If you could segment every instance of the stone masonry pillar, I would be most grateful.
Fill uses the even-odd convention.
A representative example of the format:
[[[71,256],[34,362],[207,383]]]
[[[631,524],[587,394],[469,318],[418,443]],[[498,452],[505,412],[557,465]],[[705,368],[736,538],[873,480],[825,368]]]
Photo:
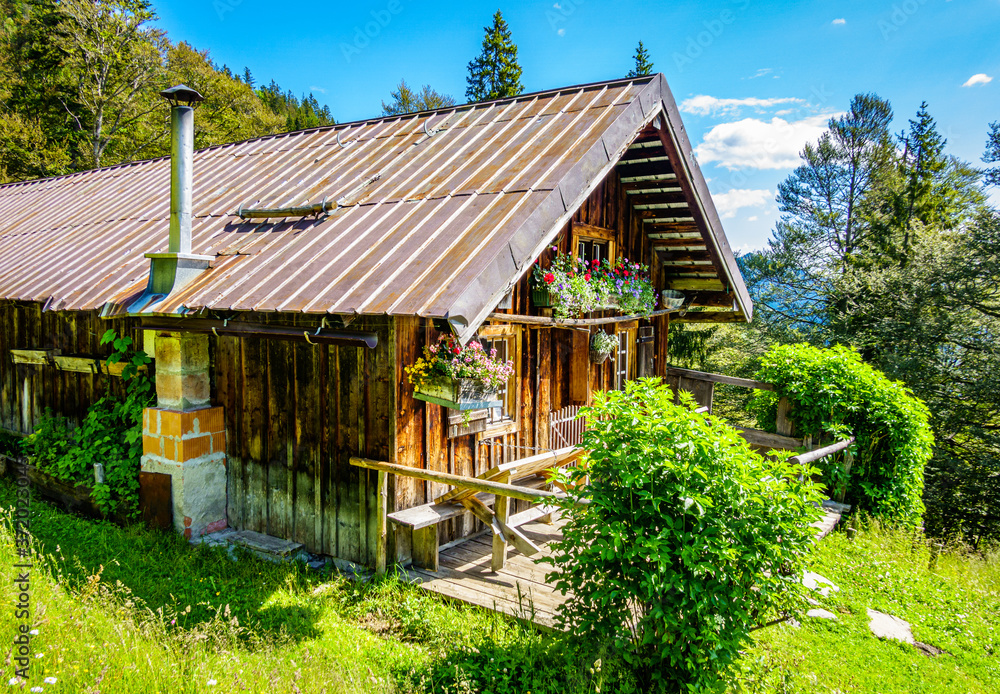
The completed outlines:
[[[190,538],[223,529],[227,524],[226,436],[223,408],[210,406],[210,367],[207,335],[166,332],[157,332],[155,340],[155,363],[157,406],[144,410],[142,471],[171,475],[174,525],[177,531]]]

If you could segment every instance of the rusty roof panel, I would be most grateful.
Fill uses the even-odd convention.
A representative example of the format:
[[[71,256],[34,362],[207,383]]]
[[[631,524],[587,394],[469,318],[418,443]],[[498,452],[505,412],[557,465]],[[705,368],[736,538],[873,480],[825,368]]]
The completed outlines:
[[[214,147],[195,153],[193,252],[216,256],[210,270],[156,307],[157,313],[201,309],[403,314],[458,318],[458,324],[486,314],[566,219],[595,185],[663,104],[665,83],[656,76],[573,87],[497,101],[326,127]],[[144,253],[166,250],[169,209],[169,161],[158,159],[0,187],[0,298],[49,302],[50,307],[68,310],[127,304],[145,287],[149,265]],[[242,206],[280,207],[327,200],[340,205],[324,218],[243,221],[233,214]]]

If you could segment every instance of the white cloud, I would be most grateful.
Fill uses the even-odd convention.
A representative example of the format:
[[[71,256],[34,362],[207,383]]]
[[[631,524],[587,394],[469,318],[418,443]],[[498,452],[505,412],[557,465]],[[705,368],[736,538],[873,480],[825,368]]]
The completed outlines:
[[[748,222],[754,222],[758,221],[758,217],[757,215],[754,215],[749,217],[747,219]]]
[[[969,87],[988,84],[994,78],[984,73],[977,73],[969,78],[962,86],[965,87]]]
[[[310,86],[309,88],[311,92],[318,92],[324,94],[326,93],[326,89],[321,87],[315,86]]]
[[[753,79],[761,77],[766,75],[772,72],[772,68],[759,68],[756,73],[748,79]]]
[[[565,28],[559,28],[557,31],[557,35],[560,36],[564,36],[565,34]]]
[[[706,95],[697,95],[686,99],[680,105],[681,111],[701,116],[737,114],[744,107],[753,108],[758,111],[782,104],[807,104],[805,100],[793,97],[781,98],[761,98],[751,97],[739,99],[731,98],[719,98]]]
[[[846,23],[846,19],[844,18],[837,18],[832,21],[833,26],[834,25],[845,25]]]
[[[695,152],[701,164],[714,162],[730,170],[746,168],[757,169],[781,169],[792,168],[800,164],[799,153],[807,142],[816,141],[826,129],[827,123],[832,114],[819,114],[795,121],[788,121],[775,116],[769,121],[752,118],[717,125],[707,132]]]
[[[764,207],[773,197],[773,193],[767,189],[732,189],[727,192],[711,196],[722,218],[733,218],[739,209],[750,207]]]

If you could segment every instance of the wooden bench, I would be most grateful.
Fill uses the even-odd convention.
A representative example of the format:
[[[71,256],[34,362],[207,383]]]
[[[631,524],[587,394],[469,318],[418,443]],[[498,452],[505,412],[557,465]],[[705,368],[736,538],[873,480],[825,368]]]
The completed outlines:
[[[439,551],[438,524],[471,512],[493,531],[493,555],[491,566],[495,572],[505,565],[508,545],[513,544],[516,549],[527,556],[532,556],[541,550],[518,529],[521,525],[550,516],[556,508],[544,501],[520,513],[510,514],[510,497],[503,494],[496,494],[458,486],[429,503],[387,514],[387,519],[400,527],[409,529],[412,533],[412,562],[415,566],[437,572]],[[567,465],[579,459],[584,452],[580,449],[568,447],[554,452],[537,455],[495,466],[473,479],[513,486],[527,490],[541,490],[553,485],[546,471]]]

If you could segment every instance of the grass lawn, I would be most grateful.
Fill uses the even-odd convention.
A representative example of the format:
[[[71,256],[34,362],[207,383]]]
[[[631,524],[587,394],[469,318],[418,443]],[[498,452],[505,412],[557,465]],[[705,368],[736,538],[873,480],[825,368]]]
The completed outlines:
[[[852,541],[842,531],[823,540],[813,569],[841,588],[826,598],[817,595],[820,606],[838,615],[837,622],[800,616],[801,628],[782,624],[759,632],[743,663],[743,692],[867,692],[883,694],[995,693],[1000,690],[1000,557],[996,552],[983,558],[955,549],[941,553],[933,570],[929,570],[931,555],[925,543],[914,545],[911,534],[869,523]],[[909,621],[915,640],[943,649],[946,653],[933,658],[907,644],[875,638],[868,630],[868,607]]]
[[[222,550],[196,549],[173,535],[79,518],[34,501],[32,524],[42,559],[32,575],[33,627],[37,629],[30,681],[10,688],[11,692],[38,686],[49,692],[433,692],[548,693],[630,691],[629,678],[614,656],[571,636],[547,636],[491,612],[444,603],[392,578],[361,585],[294,565],[275,565],[246,555],[236,564]],[[1000,636],[1000,565],[995,557],[984,559],[953,552],[941,554],[935,571],[929,573],[927,548],[912,549],[909,535],[872,526],[850,541],[838,533],[823,541],[814,568],[842,589],[821,602],[840,617],[835,623],[801,617],[802,627],[779,626],[761,630],[744,658],[732,692],[1000,692]],[[868,606],[909,620],[917,639],[943,649],[948,653],[934,659],[902,644],[880,641],[867,632]],[[0,560],[8,577],[18,560],[6,522],[0,528]],[[14,634],[13,585],[5,581],[0,627],[3,634]],[[0,507],[13,506],[13,486],[0,480]],[[7,658],[3,679],[14,674]],[[43,677],[56,677],[56,684],[43,684]]]

